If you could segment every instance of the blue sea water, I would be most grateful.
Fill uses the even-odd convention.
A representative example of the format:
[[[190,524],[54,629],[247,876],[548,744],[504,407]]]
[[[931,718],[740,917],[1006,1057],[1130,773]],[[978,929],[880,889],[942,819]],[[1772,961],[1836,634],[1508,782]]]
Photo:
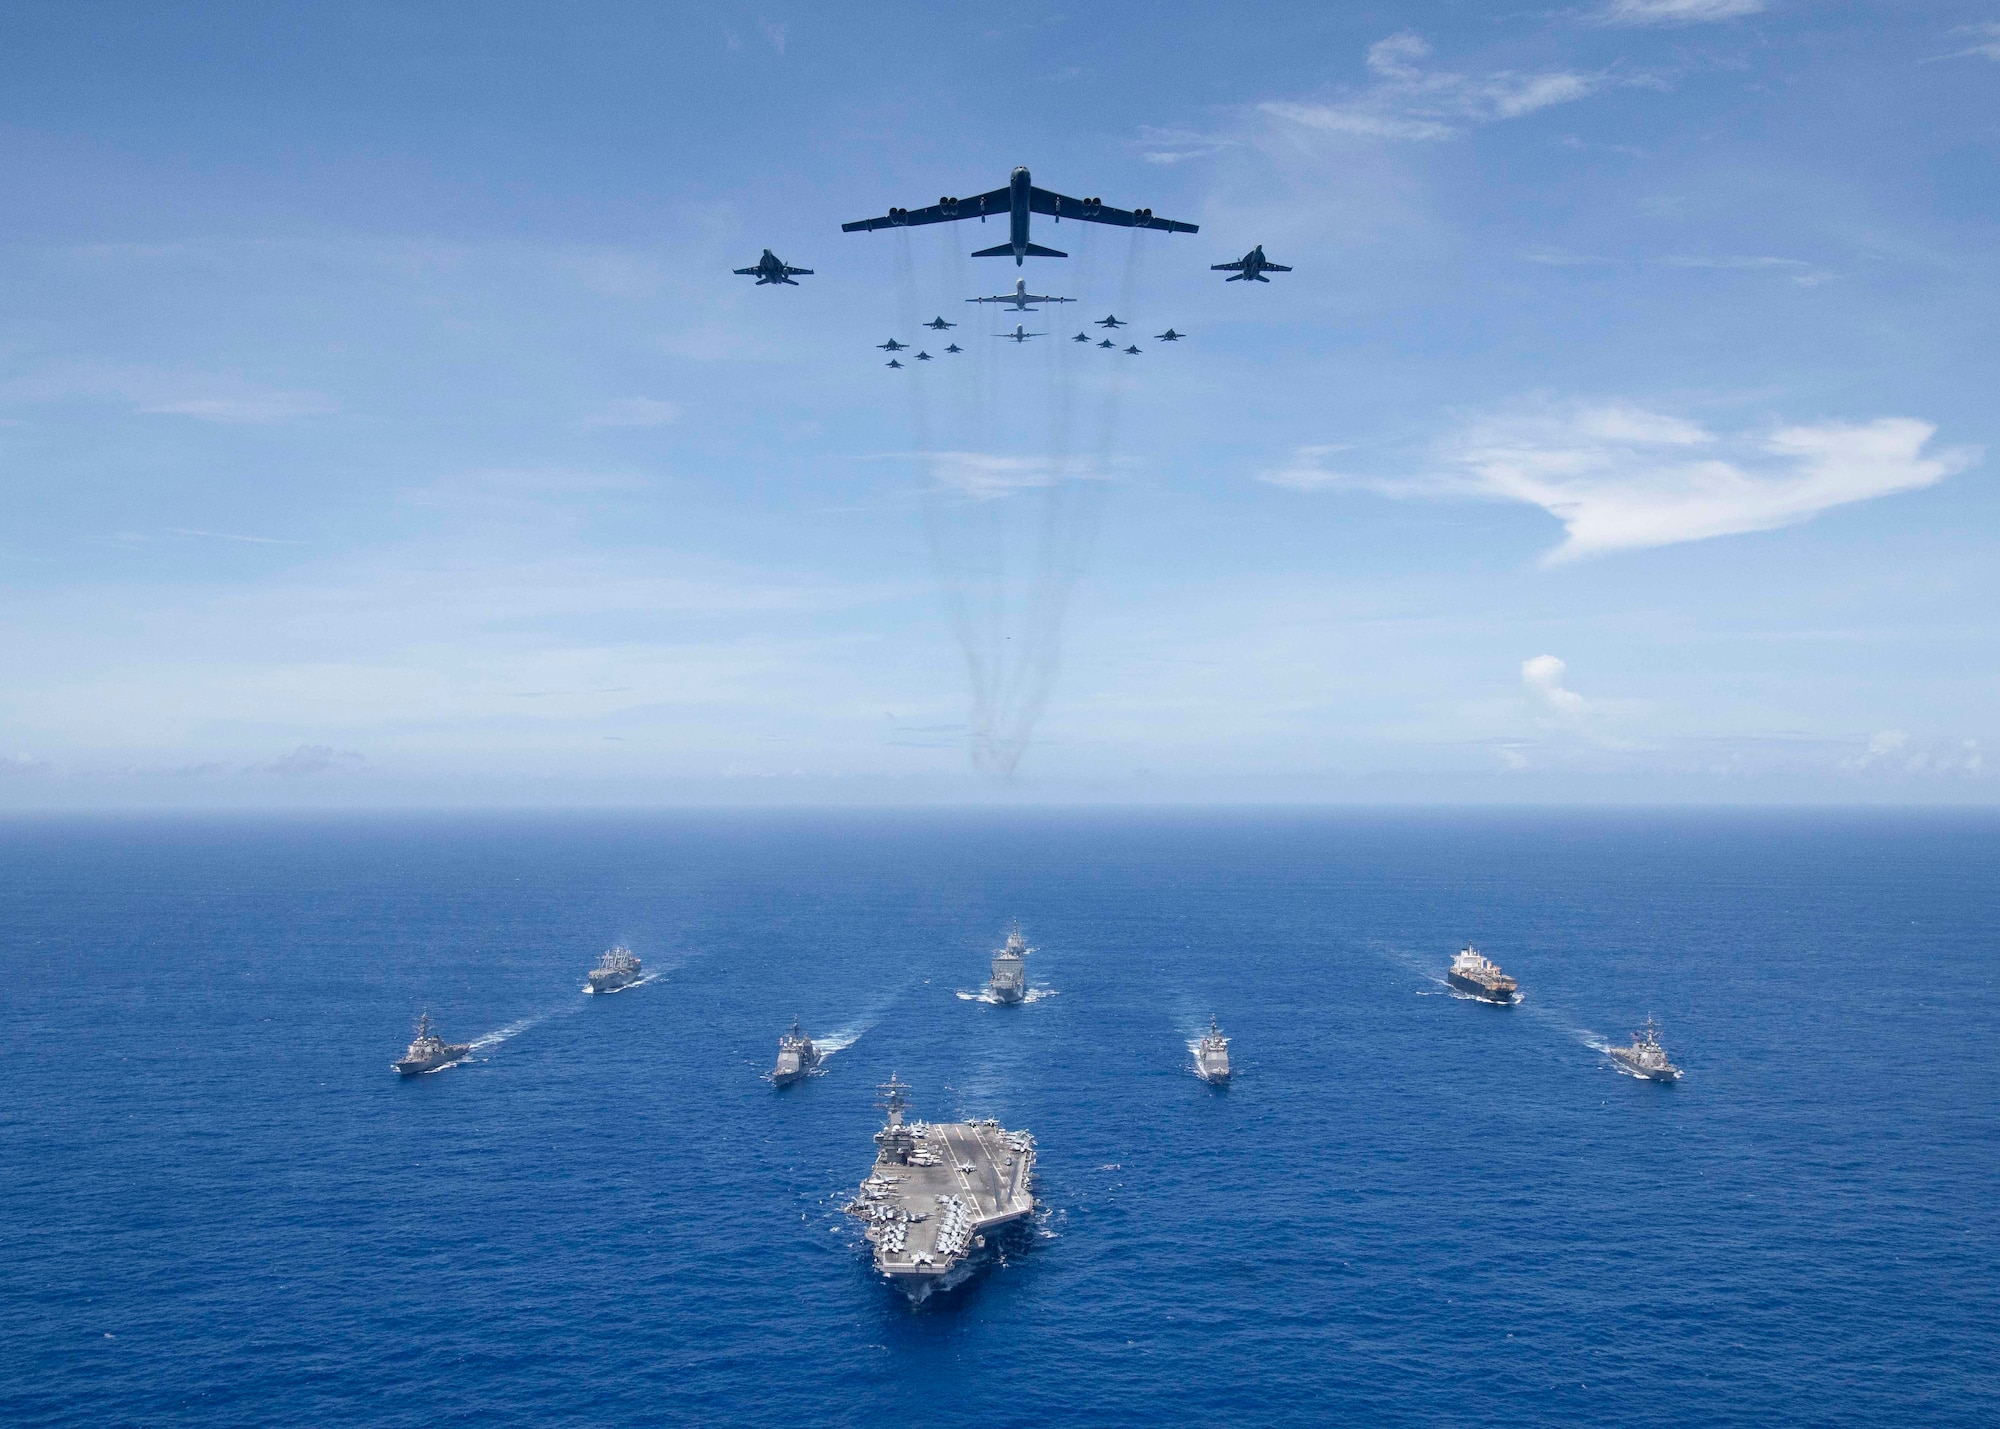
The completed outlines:
[[[12,1425],[1051,1424],[2000,1424],[2000,1039],[2000,820],[1989,814],[1569,813],[1464,814],[840,814],[13,821],[0,831],[0,1421]],[[843,1203],[872,1160],[876,1086],[894,1070],[924,1117],[992,1115],[1038,1135],[1043,1212],[1029,1241],[960,1290],[915,1309],[875,1279]],[[1039,947],[1028,970],[1050,996],[1011,1010],[965,1000],[1012,917]],[[1437,975],[1467,937],[1522,980],[1525,1003],[1502,1010],[1449,996]],[[760,1079],[795,1012],[812,1032],[854,1035],[820,1078],[782,1092]],[[468,1065],[404,1081],[388,1069],[426,1006],[452,1038],[494,1037]],[[1686,1078],[1666,1088],[1619,1076],[1591,1044],[1623,1039],[1652,1012]],[[582,996],[583,973],[614,940],[629,943],[659,976],[615,997]],[[1234,1039],[1235,1085],[1218,1091],[1192,1077],[1187,1042],[1213,1013]]]

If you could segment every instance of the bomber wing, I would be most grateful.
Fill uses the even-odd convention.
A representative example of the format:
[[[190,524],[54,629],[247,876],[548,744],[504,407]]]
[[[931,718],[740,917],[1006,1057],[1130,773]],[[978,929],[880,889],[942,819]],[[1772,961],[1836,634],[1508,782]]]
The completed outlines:
[[[1007,215],[1010,210],[1010,190],[1004,187],[984,194],[969,198],[944,201],[926,208],[911,210],[893,208],[884,216],[842,224],[842,232],[866,231],[883,228],[922,225],[995,215]]]
[[[1171,232],[1198,233],[1198,225],[1156,217],[1150,209],[1124,210],[1105,205],[1095,199],[1081,200],[1036,187],[1030,187],[1030,211],[1062,218],[1119,226],[1145,228]]]

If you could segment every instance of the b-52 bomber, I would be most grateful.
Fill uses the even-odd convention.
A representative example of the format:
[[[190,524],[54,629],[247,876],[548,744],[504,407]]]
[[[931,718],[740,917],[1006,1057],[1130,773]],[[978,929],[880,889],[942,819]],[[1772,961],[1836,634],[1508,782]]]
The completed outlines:
[[[1059,303],[1073,302],[1072,298],[1030,294],[1026,292],[1025,278],[1018,279],[1013,294],[971,298],[965,300],[974,303],[995,303],[1008,305],[1019,311],[1036,311],[1035,304],[1048,302]]]
[[[777,284],[800,286],[793,280],[798,276],[812,276],[813,270],[788,266],[767,247],[756,265],[732,271],[737,275],[756,276],[756,285]]]
[[[996,336],[1022,343],[1033,337],[1047,335],[1043,333],[1034,333],[1025,331],[1023,324],[1017,324],[1015,329],[1010,332],[1001,333]]]
[[[1068,254],[1030,242],[1030,215],[1037,212],[1056,218],[1126,227],[1190,233],[1199,231],[1196,225],[1155,217],[1150,209],[1123,210],[1104,205],[1099,198],[1078,199],[1033,187],[1027,166],[1014,168],[1007,186],[972,198],[941,198],[936,205],[913,210],[892,207],[885,216],[842,224],[843,233],[1008,215],[1010,223],[1009,242],[973,252],[972,257],[1012,256],[1020,267],[1026,256],[1064,257]]]
[[[1232,271],[1232,276],[1225,281],[1239,281],[1248,280],[1268,283],[1269,279],[1262,275],[1266,272],[1292,272],[1290,267],[1269,262],[1265,257],[1262,247],[1258,245],[1241,259],[1235,262],[1212,265],[1212,271]]]

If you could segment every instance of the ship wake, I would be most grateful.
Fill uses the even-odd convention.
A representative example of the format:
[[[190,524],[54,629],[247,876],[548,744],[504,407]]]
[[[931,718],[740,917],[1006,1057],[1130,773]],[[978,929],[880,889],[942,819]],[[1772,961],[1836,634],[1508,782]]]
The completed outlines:
[[[956,990],[955,994],[958,1000],[983,1003],[994,1006],[1006,1005],[987,988],[978,991]],[[1058,990],[1052,987],[1034,987],[1028,989],[1021,1000],[1023,1004],[1031,1004],[1058,995]]]

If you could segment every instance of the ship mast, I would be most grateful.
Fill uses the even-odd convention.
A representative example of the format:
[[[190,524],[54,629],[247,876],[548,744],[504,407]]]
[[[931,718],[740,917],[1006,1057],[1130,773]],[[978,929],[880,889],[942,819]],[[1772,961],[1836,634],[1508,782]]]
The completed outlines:
[[[885,1097],[876,1104],[886,1112],[885,1127],[873,1137],[880,1150],[880,1160],[907,1165],[910,1154],[915,1149],[915,1136],[905,1125],[903,1119],[907,1104],[904,1094],[910,1089],[892,1073],[891,1079],[880,1087]]]

